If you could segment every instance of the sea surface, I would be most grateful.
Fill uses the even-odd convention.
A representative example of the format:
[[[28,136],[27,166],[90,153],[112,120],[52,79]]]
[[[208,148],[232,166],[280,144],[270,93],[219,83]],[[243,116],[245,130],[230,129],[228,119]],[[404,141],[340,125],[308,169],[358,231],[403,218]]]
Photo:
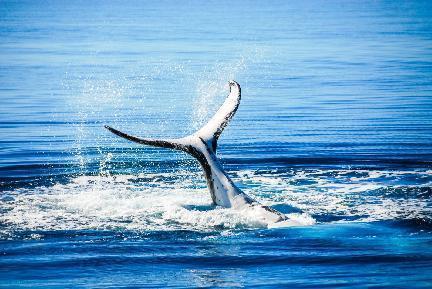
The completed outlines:
[[[0,288],[158,288],[208,287],[311,288],[432,288],[432,1],[18,1],[0,0]],[[106,124],[141,137],[173,138],[189,135],[205,124],[226,98],[230,78],[242,85],[242,102],[236,115],[219,140],[218,155],[231,178],[250,196],[296,218],[302,226],[273,228],[239,211],[213,206],[200,166],[186,154],[134,144],[113,135],[102,127]]]

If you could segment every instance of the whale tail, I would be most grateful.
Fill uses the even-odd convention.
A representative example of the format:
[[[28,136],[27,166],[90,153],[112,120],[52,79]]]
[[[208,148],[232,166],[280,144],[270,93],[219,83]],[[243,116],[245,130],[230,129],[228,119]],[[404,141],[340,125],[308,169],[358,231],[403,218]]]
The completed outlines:
[[[241,89],[239,84],[234,81],[229,81],[230,93],[223,104],[215,114],[204,126],[194,133],[188,136],[176,139],[163,139],[143,138],[127,134],[109,126],[104,126],[111,132],[121,137],[136,143],[158,147],[168,148],[183,151],[188,153],[197,158],[199,154],[195,145],[197,141],[201,140],[203,142],[215,153],[217,148],[217,142],[219,137],[224,129],[233,117],[237,110],[240,103],[241,95]]]
[[[234,81],[229,81],[230,93],[223,104],[215,114],[201,129],[190,135],[182,138],[174,139],[161,139],[141,138],[124,133],[108,126],[104,126],[113,133],[128,140],[141,144],[178,150],[186,152],[196,158],[202,166],[209,190],[212,198],[213,204],[225,207],[234,207],[238,208],[246,206],[254,210],[255,213],[272,223],[287,220],[285,215],[269,207],[261,205],[238,188],[224,171],[222,166],[215,155],[217,147],[218,138],[233,117],[239,107],[241,96],[241,92],[240,85]]]

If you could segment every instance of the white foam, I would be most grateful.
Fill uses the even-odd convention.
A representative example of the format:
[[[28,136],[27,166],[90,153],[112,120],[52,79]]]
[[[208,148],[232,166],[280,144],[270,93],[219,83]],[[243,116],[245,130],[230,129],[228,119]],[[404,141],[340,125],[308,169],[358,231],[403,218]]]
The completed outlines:
[[[0,217],[0,221],[7,224],[15,229],[50,230],[105,229],[158,230],[187,229],[192,230],[214,230],[215,227],[228,229],[265,227],[267,224],[262,223],[260,219],[255,216],[231,209],[212,207],[210,196],[206,188],[191,188],[189,182],[182,182],[170,184],[162,180],[136,183],[138,176],[85,176],[77,177],[67,184],[58,184],[51,187],[42,187],[26,190],[18,190],[7,194],[14,199],[1,205],[7,212]],[[153,179],[163,178],[164,175],[157,176],[151,175]]]
[[[332,215],[351,217],[357,217],[357,221],[371,221],[401,218],[418,218],[431,216],[432,211],[430,201],[419,198],[388,197],[379,193],[391,183],[393,190],[427,185],[430,175],[428,171],[393,172],[389,171],[357,171],[354,181],[351,170],[322,171],[318,170],[303,170],[284,173],[263,173],[252,171],[245,171],[238,173],[234,181],[248,184],[244,191],[265,205],[288,205],[303,210],[304,214],[299,213],[289,214],[290,220],[274,225],[265,223],[252,211],[238,211],[234,209],[218,208],[211,207],[210,195],[200,172],[179,171],[175,172],[116,176],[84,176],[73,179],[68,183],[30,189],[18,189],[3,193],[0,202],[2,213],[0,220],[6,230],[18,230],[22,229],[43,230],[114,229],[129,230],[172,230],[177,229],[209,231],[219,228],[226,229],[259,228],[279,226],[301,226],[312,225],[316,222],[310,215]],[[412,184],[401,187],[396,181],[408,178],[412,183],[413,174],[424,179],[425,184]]]
[[[304,226],[308,226],[316,224],[316,220],[312,218],[309,214],[301,213],[303,214],[295,213],[291,213],[293,214],[288,214],[289,218],[288,220],[275,223],[271,224],[268,225],[269,228],[280,228],[285,227]]]

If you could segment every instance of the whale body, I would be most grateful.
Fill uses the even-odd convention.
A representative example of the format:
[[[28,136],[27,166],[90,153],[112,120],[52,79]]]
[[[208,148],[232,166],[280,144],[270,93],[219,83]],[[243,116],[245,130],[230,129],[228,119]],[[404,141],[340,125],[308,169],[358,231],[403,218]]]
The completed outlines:
[[[218,139],[222,132],[236,112],[239,106],[241,98],[241,89],[239,84],[234,81],[229,81],[230,93],[223,104],[209,122],[196,132],[186,137],[175,139],[162,139],[142,138],[130,135],[108,126],[104,126],[111,132],[121,137],[136,143],[158,147],[168,148],[185,152],[197,159],[203,169],[208,188],[214,205],[241,210],[252,210],[252,214],[259,219],[268,224],[289,222],[289,225],[299,225],[295,220],[289,220],[288,216],[272,208],[261,204],[246,194],[236,186],[224,170],[216,155]]]

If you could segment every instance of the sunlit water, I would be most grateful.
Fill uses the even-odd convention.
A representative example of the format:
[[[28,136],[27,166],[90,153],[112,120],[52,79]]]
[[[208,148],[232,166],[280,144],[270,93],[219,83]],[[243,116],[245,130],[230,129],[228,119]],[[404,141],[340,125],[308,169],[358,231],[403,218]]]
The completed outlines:
[[[391,1],[347,2],[240,1],[236,2],[169,1],[139,2],[0,1],[0,287],[66,288],[181,287],[248,286],[304,288],[347,287],[430,288],[432,284],[432,5],[427,1],[395,3]],[[230,78],[242,84],[242,103],[235,117],[220,138],[218,152],[226,169],[241,189],[259,201],[285,213],[304,226],[270,229],[251,213],[212,206],[202,173],[196,162],[185,154],[131,144],[103,130],[104,123],[139,136],[178,137],[194,132],[211,116],[226,97]]]

